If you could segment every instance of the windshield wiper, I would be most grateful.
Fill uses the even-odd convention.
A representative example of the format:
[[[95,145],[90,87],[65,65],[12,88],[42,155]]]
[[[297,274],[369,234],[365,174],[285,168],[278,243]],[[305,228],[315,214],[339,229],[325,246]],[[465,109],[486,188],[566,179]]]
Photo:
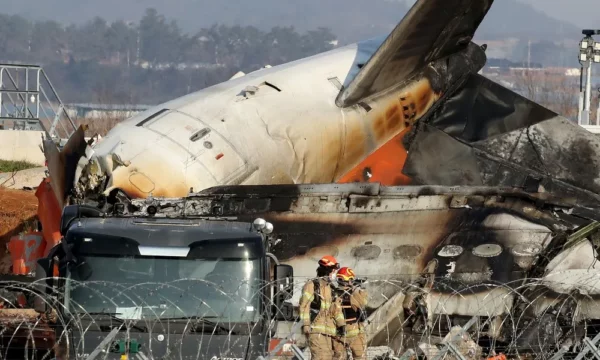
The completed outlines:
[[[238,335],[237,331],[234,331],[226,326],[207,319],[210,317],[192,316],[188,317],[174,317],[160,318],[163,320],[189,320],[194,326],[194,330],[197,331],[201,325],[207,325],[211,326],[215,329],[219,329],[228,333],[232,335]]]
[[[142,332],[147,332],[147,328],[143,327],[145,328],[139,326],[132,322],[136,320],[132,320],[129,324],[125,322],[129,319],[122,319],[116,316],[121,314],[121,313],[99,312],[88,312],[82,314],[92,315],[90,316],[97,315],[103,315],[108,317],[113,320],[115,320],[128,326]]]

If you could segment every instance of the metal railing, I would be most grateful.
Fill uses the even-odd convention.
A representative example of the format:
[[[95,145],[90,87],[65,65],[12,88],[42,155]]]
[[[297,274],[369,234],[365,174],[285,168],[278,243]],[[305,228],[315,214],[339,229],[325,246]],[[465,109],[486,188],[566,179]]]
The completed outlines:
[[[70,137],[77,128],[66,110],[55,88],[41,66],[18,64],[0,64],[0,126],[4,129],[44,131],[48,137],[56,140]]]

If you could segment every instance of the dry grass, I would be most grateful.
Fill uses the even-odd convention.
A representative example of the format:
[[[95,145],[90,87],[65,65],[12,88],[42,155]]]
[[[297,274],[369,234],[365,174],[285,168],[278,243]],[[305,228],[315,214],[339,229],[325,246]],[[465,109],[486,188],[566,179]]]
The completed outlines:
[[[24,160],[11,161],[13,160],[0,160],[0,173],[10,173],[33,168],[40,166]]]
[[[125,117],[109,116],[104,116],[97,119],[89,120],[91,119],[79,119],[75,120],[76,126],[87,125],[86,136],[93,136],[97,134],[104,136],[114,127],[119,123],[125,119]]]
[[[516,77],[516,85],[524,89],[523,95],[529,99],[536,102],[561,115],[568,118],[577,118],[578,106],[577,102],[579,89],[578,78],[570,77],[545,71],[531,71],[525,70]]]

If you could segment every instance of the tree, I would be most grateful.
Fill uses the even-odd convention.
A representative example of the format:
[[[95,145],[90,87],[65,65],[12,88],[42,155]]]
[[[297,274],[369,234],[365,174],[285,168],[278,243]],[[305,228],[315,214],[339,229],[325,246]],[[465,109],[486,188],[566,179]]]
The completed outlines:
[[[180,44],[183,40],[181,35],[181,31],[174,20],[168,24],[163,16],[158,14],[155,9],[151,8],[146,10],[146,14],[142,19],[140,23],[141,49],[141,58],[154,64],[166,63],[176,61],[180,59]]]
[[[44,62],[57,61],[62,61],[64,52],[68,47],[68,45],[64,28],[59,24],[53,21],[36,22],[32,30],[32,32],[30,45],[32,57],[40,59]]]
[[[293,27],[275,27],[265,36],[264,45],[268,50],[267,51],[268,56],[267,60],[270,65],[276,65],[301,58],[304,53],[304,49],[300,46],[301,42],[301,36],[297,33]]]
[[[304,35],[302,36],[301,40],[304,53],[320,53],[332,49],[334,45],[333,44],[336,39],[329,29],[321,27],[314,31],[309,31]]]
[[[111,57],[116,55],[118,59],[118,63],[123,63],[130,64],[135,61],[137,50],[138,28],[134,25],[129,25],[122,21],[117,21],[112,23],[105,33],[105,41],[107,49]]]
[[[32,31],[33,27],[31,23],[19,16],[0,15],[0,53],[2,53],[7,60],[16,60],[20,58],[25,58],[29,59],[29,48],[32,37]]]
[[[334,36],[328,29],[322,28],[301,35],[293,27],[276,27],[267,32],[251,26],[228,26],[216,24],[208,28],[201,29],[192,36],[182,33],[176,21],[167,19],[150,7],[138,24],[116,21],[110,24],[98,17],[81,25],[64,26],[54,21],[42,21],[30,22],[19,16],[0,15],[0,60],[22,61],[42,63],[65,102],[133,102],[137,99],[146,104],[158,103],[226,80],[239,70],[247,72],[255,70],[266,65],[276,65],[331,49]]]
[[[108,27],[106,21],[98,17],[96,17],[91,21],[83,25],[83,27],[79,29],[73,45],[73,51],[78,54],[81,54],[80,58],[89,59],[103,60],[107,59],[109,53],[105,41],[105,37]]]

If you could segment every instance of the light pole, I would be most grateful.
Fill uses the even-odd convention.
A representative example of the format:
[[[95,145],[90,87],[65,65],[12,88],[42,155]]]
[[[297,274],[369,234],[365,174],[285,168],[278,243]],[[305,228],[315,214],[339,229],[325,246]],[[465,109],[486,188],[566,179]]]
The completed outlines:
[[[600,42],[595,42],[592,36],[595,35],[600,35],[600,30],[586,30],[582,30],[582,34],[586,36],[581,40],[579,48],[579,61],[581,65],[580,88],[578,123],[581,125],[590,125],[591,89],[591,77],[592,63],[600,63]],[[583,79],[584,69],[586,76],[586,80],[585,91],[583,85]],[[599,119],[596,119],[597,124]]]
[[[598,105],[596,117],[596,121],[600,126],[600,87],[598,90]]]

